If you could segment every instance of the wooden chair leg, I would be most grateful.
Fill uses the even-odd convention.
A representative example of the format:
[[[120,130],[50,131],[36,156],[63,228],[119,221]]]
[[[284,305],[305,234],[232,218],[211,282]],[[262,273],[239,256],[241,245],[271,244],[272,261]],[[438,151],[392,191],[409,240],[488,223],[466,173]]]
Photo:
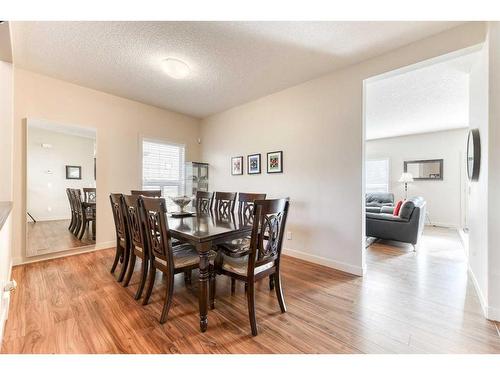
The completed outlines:
[[[168,313],[172,302],[173,292],[173,283],[174,285],[173,275],[168,275],[168,282],[165,299],[160,319],[160,323],[163,324],[167,319]]]
[[[146,293],[143,300],[142,305],[147,305],[151,296],[154,285],[156,274],[156,267],[154,266],[154,262],[152,259],[149,272],[148,283],[146,290]]]
[[[286,313],[286,305],[284,299],[281,282],[281,278],[280,276],[279,269],[271,276],[274,276],[275,285],[276,293],[280,307],[282,313]]]
[[[130,257],[127,274],[126,274],[123,286],[126,287],[128,286],[131,278],[134,271],[136,260],[136,256],[132,249],[130,252]]]
[[[246,281],[245,284],[244,288],[245,292],[248,292],[248,284]]]
[[[215,308],[215,304],[216,284],[216,276],[215,272],[211,270],[210,274],[209,295],[209,305],[210,309],[214,309]]]
[[[247,298],[249,317],[251,328],[252,335],[255,336],[258,334],[257,326],[256,322],[255,301],[255,284],[252,280],[248,286],[247,297]]]
[[[231,278],[231,294],[234,295],[235,293],[235,283],[236,285],[235,281],[237,281],[233,278]]]
[[[111,268],[110,273],[114,273],[120,259],[123,253],[123,249],[121,245],[120,244],[120,240],[121,239],[117,238],[116,251],[114,260]]]
[[[95,242],[96,238],[96,220],[94,220],[96,219],[92,220],[92,237]]]
[[[82,239],[85,232],[87,228],[88,222],[86,218],[84,218],[82,224],[80,232],[79,236],[78,234],[78,239],[80,240]]]
[[[273,290],[275,286],[274,277],[275,276],[271,275],[269,277],[269,289],[272,291]]]
[[[121,268],[120,273],[117,280],[118,282],[122,282],[124,279],[128,266],[130,255],[130,249],[126,248],[123,248],[123,254],[122,252],[123,258],[122,264]]]
[[[138,288],[134,297],[136,300],[140,299],[141,295],[142,295],[147,278],[149,266],[149,260],[145,258],[143,258],[141,264],[141,277],[140,282]]]
[[[189,285],[191,285],[191,282],[192,270],[187,270],[189,271],[184,271],[184,281],[186,286]]]

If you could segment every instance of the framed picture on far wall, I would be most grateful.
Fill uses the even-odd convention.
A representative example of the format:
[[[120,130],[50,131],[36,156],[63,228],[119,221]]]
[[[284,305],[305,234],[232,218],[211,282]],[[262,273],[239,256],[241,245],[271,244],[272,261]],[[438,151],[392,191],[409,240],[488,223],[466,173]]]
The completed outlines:
[[[66,165],[66,179],[74,179],[79,180],[82,178],[81,175],[81,166],[72,166]]]
[[[243,173],[243,156],[240,156],[236,157],[232,157],[231,160],[231,174],[234,175],[242,175]]]
[[[247,156],[247,174],[260,174],[261,172],[261,154],[252,154]]]
[[[282,173],[283,171],[283,152],[281,151],[277,151],[275,152],[271,152],[267,153],[267,173]]]

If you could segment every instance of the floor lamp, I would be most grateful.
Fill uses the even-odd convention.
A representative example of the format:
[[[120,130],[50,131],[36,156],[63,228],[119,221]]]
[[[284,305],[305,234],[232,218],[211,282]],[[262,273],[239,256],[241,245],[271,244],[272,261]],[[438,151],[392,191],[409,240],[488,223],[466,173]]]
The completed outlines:
[[[405,196],[405,201],[407,198],[408,186],[408,182],[409,183],[414,181],[413,177],[411,173],[404,172],[398,181],[404,184]]]

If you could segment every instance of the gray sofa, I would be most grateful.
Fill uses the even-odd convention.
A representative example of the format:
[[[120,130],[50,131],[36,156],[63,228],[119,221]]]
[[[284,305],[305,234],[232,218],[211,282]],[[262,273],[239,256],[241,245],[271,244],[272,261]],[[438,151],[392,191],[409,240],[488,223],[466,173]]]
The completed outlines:
[[[424,227],[426,203],[422,197],[414,197],[407,200],[408,204],[402,206],[399,216],[393,216],[393,207],[382,207],[379,213],[370,212],[366,212],[366,236],[382,239],[399,241],[412,244],[415,252],[415,247],[422,233]]]
[[[380,213],[382,207],[389,207],[393,208],[394,204],[394,195],[391,193],[366,193],[365,202],[366,212]]]

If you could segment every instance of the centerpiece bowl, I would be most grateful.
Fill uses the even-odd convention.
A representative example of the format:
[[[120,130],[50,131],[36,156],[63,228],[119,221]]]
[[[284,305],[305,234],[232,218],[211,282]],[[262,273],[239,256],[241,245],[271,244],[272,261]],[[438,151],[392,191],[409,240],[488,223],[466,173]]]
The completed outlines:
[[[186,213],[185,208],[191,201],[193,198],[194,197],[190,197],[183,195],[185,196],[180,196],[170,197],[170,198],[179,208],[179,213]]]

